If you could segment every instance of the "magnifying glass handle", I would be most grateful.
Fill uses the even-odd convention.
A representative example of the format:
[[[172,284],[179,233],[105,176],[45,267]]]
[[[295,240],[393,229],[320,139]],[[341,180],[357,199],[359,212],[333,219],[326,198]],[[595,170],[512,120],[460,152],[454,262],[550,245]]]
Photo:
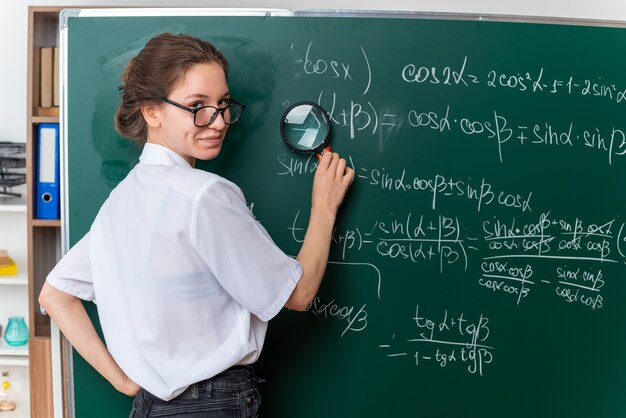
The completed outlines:
[[[330,146],[326,146],[323,150],[316,153],[317,159],[320,160],[321,160],[322,156],[324,152],[331,152],[331,150]]]

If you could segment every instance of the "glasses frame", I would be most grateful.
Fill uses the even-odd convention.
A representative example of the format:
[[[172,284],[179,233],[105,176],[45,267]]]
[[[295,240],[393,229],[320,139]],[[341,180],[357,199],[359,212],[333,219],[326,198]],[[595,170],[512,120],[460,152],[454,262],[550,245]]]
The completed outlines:
[[[165,97],[160,97],[159,100],[177,107],[187,111],[194,115],[194,125],[200,128],[209,126],[214,123],[217,118],[218,114],[221,114],[222,118],[227,125],[231,125],[237,122],[243,113],[245,109],[245,105],[239,102],[232,98],[228,98],[229,105],[223,108],[219,108],[211,105],[203,106],[196,108],[192,108],[176,102],[169,99]],[[211,108],[216,110],[209,122],[203,125],[196,124],[196,119],[197,113],[201,110],[206,108]],[[239,117],[236,121],[232,122],[227,122],[224,118],[224,112],[229,108],[231,104],[234,104],[241,107],[241,113]]]

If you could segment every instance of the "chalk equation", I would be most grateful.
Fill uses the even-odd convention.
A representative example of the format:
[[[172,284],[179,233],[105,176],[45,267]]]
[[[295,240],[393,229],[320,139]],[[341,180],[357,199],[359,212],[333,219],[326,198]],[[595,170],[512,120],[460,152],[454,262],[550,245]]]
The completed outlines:
[[[483,257],[481,264],[482,277],[478,280],[480,285],[494,292],[514,295],[518,304],[538,285],[551,286],[558,297],[567,303],[580,303],[594,310],[602,308],[605,302],[600,290],[606,285],[602,266],[606,264],[624,264],[626,260],[624,256],[624,247],[626,243],[624,236],[624,222],[619,223],[615,217],[599,223],[589,223],[579,218],[570,219],[553,216],[549,212],[540,214],[536,221],[520,223],[513,219],[507,222],[497,218],[483,222],[483,242],[491,254]],[[554,265],[552,274],[532,281],[536,265],[540,261],[549,262]],[[586,267],[576,267],[580,262]]]
[[[447,65],[437,65],[421,60],[415,60],[387,70],[401,81],[410,85],[440,85],[444,87],[485,87],[489,89],[505,89],[521,93],[530,94],[562,95],[598,98],[617,104],[626,103],[626,86],[620,86],[615,82],[603,79],[600,74],[589,77],[579,77],[567,74],[558,74],[541,66],[512,72],[498,69],[488,69],[483,72],[472,70],[472,58],[466,55]],[[328,46],[311,41],[301,44],[291,44],[290,49],[295,77],[303,76],[322,77],[354,83],[358,79],[362,96],[366,95],[377,78],[373,73],[367,45],[357,44],[351,46],[359,60],[347,60],[339,54],[328,51]],[[390,77],[386,72],[379,77]]]
[[[505,162],[507,149],[513,150],[518,147],[544,147],[539,150],[579,148],[593,155],[602,155],[608,165],[613,165],[617,157],[626,157],[626,127],[615,124],[607,126],[569,122],[556,122],[543,118],[529,121],[495,109],[482,115],[459,111],[450,105],[437,108],[423,106],[402,108],[397,105],[380,105],[369,99],[357,98],[340,98],[337,93],[321,91],[316,101],[328,112],[331,123],[340,129],[348,129],[347,134],[337,135],[345,140],[364,140],[364,136],[377,138],[377,147],[384,150],[386,144],[403,132],[402,141],[424,141],[424,133],[444,135],[450,141],[458,141],[464,138],[482,139],[493,145],[493,157],[501,163]],[[284,108],[290,104],[291,100],[284,100]]]
[[[341,92],[332,88],[319,91],[316,102],[326,109],[332,123],[340,129],[347,129],[347,133],[342,135],[348,140],[357,140],[375,136],[379,148],[384,149],[386,143],[399,137],[399,132],[404,132],[402,140],[417,141],[422,136],[411,136],[411,129],[418,133],[433,132],[444,134],[452,141],[465,137],[480,138],[494,143],[494,156],[502,164],[506,158],[505,148],[514,149],[518,147],[544,146],[540,151],[560,147],[579,147],[589,152],[603,154],[609,166],[619,157],[626,157],[626,127],[616,123],[601,125],[579,120],[557,121],[540,116],[533,120],[515,115],[497,108],[478,114],[465,110],[460,111],[450,104],[437,107],[421,104],[413,106],[407,103],[402,106],[390,95],[389,100],[371,97],[370,90],[380,77],[387,81],[396,77],[406,86],[429,85],[440,85],[452,88],[467,88],[508,89],[524,94],[565,94],[569,96],[600,97],[619,105],[626,101],[626,86],[618,87],[615,83],[603,81],[601,76],[578,79],[573,76],[548,76],[549,71],[541,67],[509,74],[493,68],[481,75],[471,69],[471,58],[467,56],[460,57],[457,63],[446,66],[438,66],[423,62],[407,63],[395,73],[393,68],[387,68],[385,74],[374,74],[366,45],[354,45],[355,54],[350,63],[330,51],[329,47],[310,42],[301,45],[291,44],[290,51],[294,68],[294,77],[323,77],[359,86]],[[286,107],[293,101],[287,98],[282,104]]]
[[[431,208],[435,210],[446,206],[441,203],[449,199],[461,199],[471,202],[478,214],[486,207],[493,206],[512,209],[522,212],[532,212],[532,192],[528,191],[520,192],[500,189],[490,180],[483,177],[479,179],[453,177],[442,174],[428,175],[421,175],[403,168],[371,167],[357,166],[352,156],[347,156],[349,164],[355,171],[360,183],[378,190],[426,195],[431,203]],[[311,154],[304,160],[293,155],[281,153],[277,157],[278,168],[275,175],[293,177],[312,175],[317,167],[317,159]]]
[[[443,109],[410,109],[407,114],[408,126],[418,129],[426,129],[440,133],[457,133],[463,136],[482,138],[492,142],[495,146],[495,153],[500,164],[504,162],[504,144],[522,146],[540,146],[552,148],[566,148],[577,147],[585,150],[604,154],[608,165],[612,165],[616,157],[622,157],[626,155],[626,129],[614,126],[607,127],[587,126],[580,126],[574,122],[558,123],[547,120],[523,121],[518,120],[513,122],[513,117],[497,110],[493,110],[490,114],[481,116],[462,114],[457,114],[449,105]]]
[[[454,218],[441,215],[435,216],[417,215],[410,213],[402,218],[396,217],[392,214],[386,219],[377,220],[373,224],[363,227],[356,226],[333,230],[331,246],[339,249],[341,260],[346,260],[351,252],[365,252],[370,248],[374,250],[379,257],[416,263],[427,262],[437,262],[441,272],[446,266],[459,263],[467,270],[468,259],[463,239],[461,239],[461,226],[458,218]],[[304,236],[306,232],[306,225],[298,210],[289,228],[293,240],[300,243],[304,241]]]
[[[369,59],[365,49],[362,45],[354,46],[358,53],[359,60],[351,62],[335,54],[324,51],[324,47],[310,41],[305,44],[291,44],[290,49],[296,77],[306,76],[319,77],[327,79],[336,79],[347,82],[355,82],[355,79],[362,79],[361,87],[363,95],[367,94],[372,83],[372,73]],[[353,76],[357,72],[358,76]]]
[[[394,277],[385,277],[387,267],[407,274],[409,280],[435,280],[441,277],[462,281],[484,297],[502,299],[513,309],[529,308],[532,298],[541,298],[559,306],[591,313],[603,310],[612,299],[606,296],[626,265],[626,220],[607,207],[600,215],[568,216],[541,206],[540,190],[523,181],[507,184],[507,163],[520,164],[519,157],[548,151],[550,156],[564,155],[571,171],[586,164],[609,166],[626,163],[626,126],[618,117],[582,117],[575,112],[533,112],[531,100],[546,101],[548,97],[570,97],[586,116],[590,105],[602,101],[613,107],[626,103],[626,87],[601,76],[574,75],[542,65],[505,71],[490,63],[486,70],[473,56],[463,54],[446,62],[433,63],[409,52],[387,67],[378,65],[376,52],[365,44],[342,45],[343,54],[335,52],[334,46],[311,41],[290,44],[291,70],[295,79],[319,82],[311,98],[327,110],[337,140],[382,156],[388,149],[410,151],[432,149],[454,152],[468,149],[459,145],[481,148],[472,165],[497,163],[498,170],[486,170],[482,175],[463,176],[458,168],[430,167],[424,173],[419,166],[382,158],[369,160],[358,152],[342,154],[354,170],[358,191],[407,206],[383,208],[382,212],[338,224],[332,234],[331,263],[368,265],[368,277],[378,276],[377,301],[341,303],[338,297],[316,298],[308,309],[310,314],[339,326],[339,338],[367,331],[369,319],[373,325],[378,302],[385,301],[386,286],[399,286]],[[469,373],[481,375],[494,358],[494,349],[488,342],[490,321],[484,314],[470,321],[463,313],[442,312],[437,320],[415,307],[415,335],[390,334],[390,338],[377,347],[388,359],[410,358],[415,366],[465,367]],[[314,176],[318,158],[286,152],[277,153],[273,168],[275,175],[287,180]],[[523,107],[501,105],[500,98],[485,106],[466,106],[464,97],[493,91],[513,97],[526,97]],[[307,225],[306,209],[295,208],[285,221],[293,242],[303,243]],[[442,92],[444,99],[430,101],[419,93],[426,88]],[[284,96],[283,107],[293,102],[294,98]],[[389,88],[380,95],[381,79]],[[531,151],[520,155],[519,149]],[[537,162],[529,158],[529,166]]]
[[[456,63],[446,66],[438,66],[427,63],[409,63],[403,66],[400,72],[400,76],[403,81],[410,84],[430,84],[446,86],[460,86],[469,87],[475,85],[485,86],[491,89],[508,89],[523,93],[541,94],[541,93],[554,95],[561,94],[601,98],[618,104],[626,101],[626,86],[618,87],[616,83],[603,80],[601,75],[589,78],[580,78],[569,75],[561,76],[547,74],[547,70],[541,67],[519,71],[512,73],[496,69],[487,70],[485,74],[478,74],[470,69],[469,56],[465,56]]]
[[[366,329],[368,323],[367,316],[366,303],[359,307],[337,303],[335,299],[324,301],[319,297],[315,297],[309,306],[306,310],[316,316],[326,319],[336,320],[343,323],[345,327],[340,335],[341,338],[348,332],[360,332]]]
[[[491,332],[489,325],[489,318],[481,314],[477,319],[468,319],[464,313],[453,314],[445,310],[436,320],[421,313],[417,304],[413,318],[415,335],[401,337],[393,333],[387,342],[381,343],[378,347],[383,355],[390,359],[410,358],[416,367],[425,367],[432,364],[442,368],[451,367],[464,367],[469,373],[483,376],[485,367],[493,363],[495,348],[486,344]]]
[[[579,218],[569,219],[543,213],[533,220],[522,222],[514,218],[507,221],[497,217],[482,221],[481,231],[475,231],[459,217],[440,214],[410,212],[402,215],[391,213],[366,225],[351,225],[334,228],[331,246],[334,254],[339,254],[338,263],[365,257],[379,274],[378,299],[383,280],[371,257],[396,263],[435,264],[440,274],[454,268],[453,272],[475,274],[477,284],[488,292],[514,298],[515,304],[519,304],[538,288],[548,288],[563,302],[582,304],[594,310],[602,308],[605,302],[601,292],[606,283],[605,264],[626,264],[626,223],[611,218],[601,223],[589,223]],[[306,226],[298,210],[288,228],[294,241],[303,243]],[[537,272],[540,265],[544,266],[544,270],[539,277]],[[552,266],[549,274],[545,273],[545,265]]]

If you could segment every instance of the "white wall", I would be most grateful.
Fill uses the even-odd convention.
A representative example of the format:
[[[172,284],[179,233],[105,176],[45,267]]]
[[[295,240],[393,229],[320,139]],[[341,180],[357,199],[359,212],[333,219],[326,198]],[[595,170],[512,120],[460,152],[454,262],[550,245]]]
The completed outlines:
[[[0,212],[0,248],[6,249],[16,262],[21,273],[25,272],[27,267],[26,261],[27,257],[27,225],[25,212]],[[0,324],[5,331],[9,316],[23,316],[28,324],[28,287],[21,285],[0,285]],[[14,400],[25,402],[29,399],[28,380],[28,368],[18,367],[0,366],[0,371],[8,371],[10,375]]]
[[[626,2],[618,0],[469,0],[330,0],[243,0],[220,1],[130,0],[122,1],[118,0],[115,4],[120,5],[144,7],[155,6],[231,7],[256,8],[260,7],[298,9],[342,9],[365,10],[408,10],[413,11],[480,14],[494,14],[555,17],[583,19],[616,20],[626,21]],[[59,5],[70,6],[74,5],[91,6],[112,4],[103,0],[61,1],[9,0],[2,2],[3,14],[3,22],[0,26],[0,39],[3,39],[1,50],[0,81],[0,141],[24,141],[26,134],[26,115],[27,9],[28,5]]]

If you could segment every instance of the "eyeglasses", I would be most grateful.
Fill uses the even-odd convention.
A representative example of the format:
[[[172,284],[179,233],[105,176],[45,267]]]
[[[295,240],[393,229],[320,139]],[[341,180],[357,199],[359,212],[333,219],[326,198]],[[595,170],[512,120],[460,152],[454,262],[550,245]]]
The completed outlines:
[[[188,107],[163,97],[162,96],[159,100],[175,106],[192,113],[194,116],[194,125],[197,127],[205,127],[211,125],[216,119],[219,114],[221,114],[225,124],[230,125],[238,121],[242,114],[245,106],[232,98],[228,99],[228,105],[222,108],[218,108],[213,106],[204,106],[196,108]]]

